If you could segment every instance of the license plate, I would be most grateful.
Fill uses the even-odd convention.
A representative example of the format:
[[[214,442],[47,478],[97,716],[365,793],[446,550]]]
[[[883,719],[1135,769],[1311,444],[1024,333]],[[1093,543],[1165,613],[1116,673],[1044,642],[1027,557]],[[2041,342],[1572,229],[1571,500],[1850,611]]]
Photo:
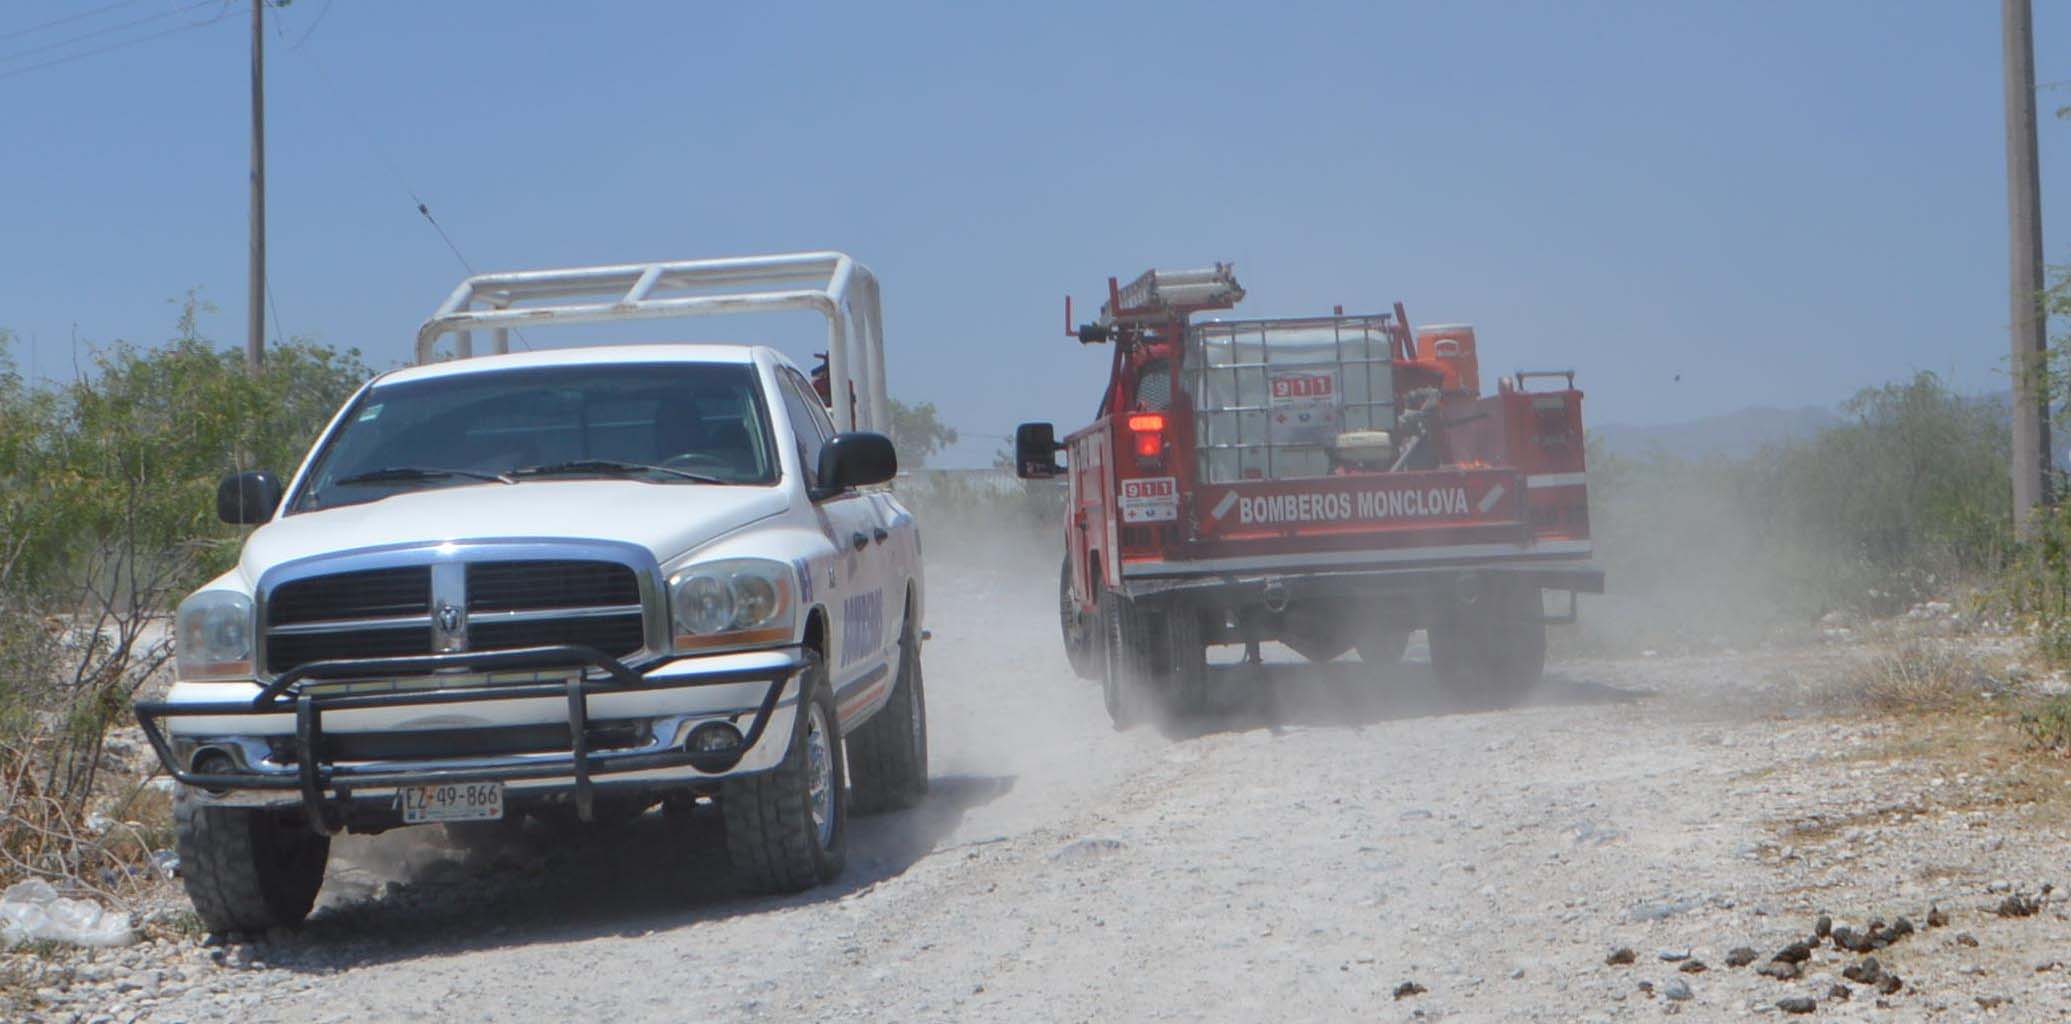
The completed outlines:
[[[504,784],[500,782],[477,782],[402,787],[399,796],[404,824],[481,820],[497,820],[503,817]]]

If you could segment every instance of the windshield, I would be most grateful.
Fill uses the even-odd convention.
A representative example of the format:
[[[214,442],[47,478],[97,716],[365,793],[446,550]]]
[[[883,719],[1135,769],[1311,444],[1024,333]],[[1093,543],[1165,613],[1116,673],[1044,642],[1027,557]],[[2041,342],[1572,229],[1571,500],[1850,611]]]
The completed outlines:
[[[777,465],[753,367],[738,364],[658,363],[625,365],[551,367],[477,373],[375,386],[361,397],[315,461],[292,510],[306,511],[378,500],[403,491],[456,486],[505,486],[521,480],[592,475],[622,476],[660,484],[768,484],[777,480]]]

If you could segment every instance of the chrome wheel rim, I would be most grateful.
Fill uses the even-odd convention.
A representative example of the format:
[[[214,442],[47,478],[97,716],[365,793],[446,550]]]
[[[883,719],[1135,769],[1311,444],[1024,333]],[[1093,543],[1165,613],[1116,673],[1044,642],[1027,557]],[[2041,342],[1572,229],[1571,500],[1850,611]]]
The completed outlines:
[[[823,710],[816,704],[811,704],[808,718],[806,742],[807,768],[809,784],[809,804],[815,827],[817,840],[822,848],[830,846],[833,838],[835,793],[831,744],[825,724]]]

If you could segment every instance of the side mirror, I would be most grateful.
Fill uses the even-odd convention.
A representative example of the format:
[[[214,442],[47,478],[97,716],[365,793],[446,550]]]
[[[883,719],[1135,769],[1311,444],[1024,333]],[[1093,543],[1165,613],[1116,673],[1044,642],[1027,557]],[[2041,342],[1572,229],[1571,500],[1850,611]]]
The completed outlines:
[[[271,520],[282,497],[282,488],[276,477],[266,471],[250,471],[227,476],[220,482],[217,494],[217,515],[223,522],[235,525],[259,525]]]
[[[1062,447],[1055,439],[1054,425],[1049,423],[1027,423],[1017,426],[1015,438],[1015,460],[1017,476],[1023,479],[1052,478],[1064,471],[1057,461],[1056,454]]]
[[[891,440],[883,434],[864,432],[851,432],[834,435],[821,449],[817,470],[818,482],[818,496],[828,496],[857,487],[883,483],[893,479],[897,471],[897,455]]]

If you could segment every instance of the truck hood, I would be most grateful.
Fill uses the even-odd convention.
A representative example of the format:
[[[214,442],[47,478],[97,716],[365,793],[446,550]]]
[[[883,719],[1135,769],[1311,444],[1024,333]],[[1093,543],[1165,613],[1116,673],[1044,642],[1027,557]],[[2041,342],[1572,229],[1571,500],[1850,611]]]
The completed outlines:
[[[285,516],[256,530],[246,541],[239,566],[248,585],[275,566],[309,557],[364,549],[474,540],[551,539],[616,541],[644,547],[662,562],[754,522],[783,512],[789,506],[786,492],[777,487],[668,484],[610,480],[569,480],[459,486],[402,493],[373,502]]]

